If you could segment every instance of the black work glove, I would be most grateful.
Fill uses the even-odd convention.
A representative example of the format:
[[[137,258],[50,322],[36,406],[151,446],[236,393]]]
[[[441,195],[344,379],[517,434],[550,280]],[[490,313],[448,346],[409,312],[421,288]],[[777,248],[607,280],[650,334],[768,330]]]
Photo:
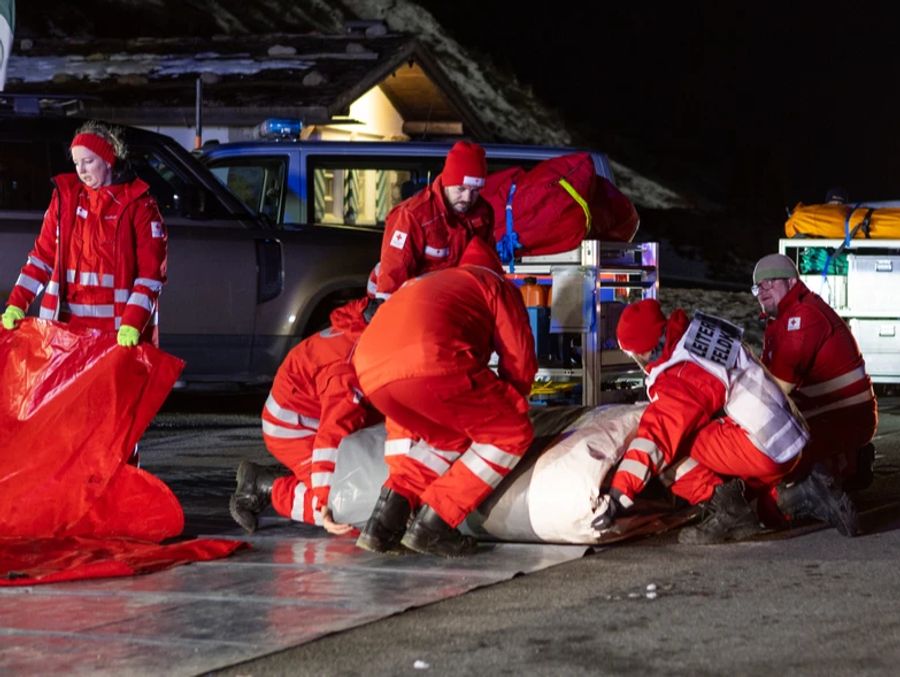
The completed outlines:
[[[384,299],[369,299],[368,303],[362,314],[363,314],[363,317],[367,324],[370,323],[374,315],[377,311],[380,306],[384,303]]]
[[[598,532],[602,532],[608,530],[614,522],[617,516],[621,514],[624,509],[619,500],[621,492],[616,489],[610,489],[609,494],[600,496],[600,503],[607,503],[604,511],[598,514],[591,523],[592,528]]]

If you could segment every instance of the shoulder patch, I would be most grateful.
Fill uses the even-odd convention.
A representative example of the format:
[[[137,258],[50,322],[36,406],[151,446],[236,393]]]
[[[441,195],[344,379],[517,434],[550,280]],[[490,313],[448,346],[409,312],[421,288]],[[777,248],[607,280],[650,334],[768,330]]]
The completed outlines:
[[[793,331],[801,329],[801,319],[798,315],[793,317],[789,317],[787,323],[787,331]]]
[[[152,238],[164,238],[164,230],[163,225],[161,221],[150,221],[151,233]]]
[[[406,232],[401,231],[397,230],[392,235],[390,242],[390,246],[399,249],[403,249],[408,236]]]

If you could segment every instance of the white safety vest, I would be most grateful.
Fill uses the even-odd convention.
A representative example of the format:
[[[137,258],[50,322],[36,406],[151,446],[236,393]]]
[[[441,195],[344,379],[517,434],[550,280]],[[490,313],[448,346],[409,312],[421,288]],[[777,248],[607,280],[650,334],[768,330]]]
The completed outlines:
[[[809,439],[809,432],[802,417],[765,368],[750,352],[741,340],[742,329],[720,318],[695,311],[694,317],[669,359],[651,369],[647,379],[648,391],[659,375],[675,364],[686,361],[692,362],[718,378],[726,388],[725,413],[744,430],[755,447],[777,463],[784,463],[799,454]]]

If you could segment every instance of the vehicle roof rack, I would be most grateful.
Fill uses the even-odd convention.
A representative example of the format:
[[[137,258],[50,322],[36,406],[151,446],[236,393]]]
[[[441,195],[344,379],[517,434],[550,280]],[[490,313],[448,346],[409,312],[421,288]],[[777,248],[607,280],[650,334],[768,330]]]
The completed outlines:
[[[84,113],[84,101],[98,100],[98,97],[82,95],[27,93],[0,92],[0,113],[13,113],[17,115],[25,115],[42,116],[47,115],[72,116]]]

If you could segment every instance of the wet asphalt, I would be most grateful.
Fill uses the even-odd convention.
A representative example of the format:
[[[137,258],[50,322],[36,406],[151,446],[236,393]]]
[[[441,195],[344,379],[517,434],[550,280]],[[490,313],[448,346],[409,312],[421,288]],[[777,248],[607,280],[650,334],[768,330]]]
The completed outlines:
[[[716,546],[679,546],[673,533],[610,546],[578,560],[406,612],[218,672],[224,675],[393,675],[416,674],[467,675],[657,675],[785,674],[814,675],[896,675],[900,660],[900,396],[881,397],[875,483],[855,496],[864,533],[852,540],[818,524],[741,543]],[[162,477],[175,491],[189,512],[188,533],[211,533],[234,529],[226,510],[235,468],[241,457],[270,461],[260,440],[258,416],[264,394],[169,400],[144,437],[144,467]]]

